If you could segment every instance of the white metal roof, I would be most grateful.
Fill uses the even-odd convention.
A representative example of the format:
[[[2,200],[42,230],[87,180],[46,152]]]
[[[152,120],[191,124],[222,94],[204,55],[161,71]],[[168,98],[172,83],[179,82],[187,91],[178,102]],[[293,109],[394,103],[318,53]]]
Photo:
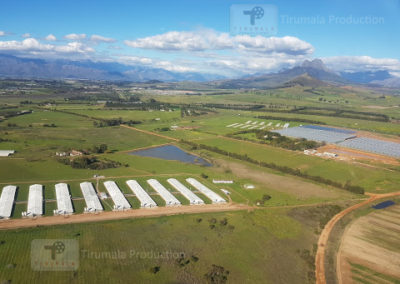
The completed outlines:
[[[43,186],[39,184],[34,184],[29,187],[28,203],[27,210],[27,215],[31,215],[35,216],[42,215],[43,213]]]
[[[88,182],[82,182],[84,183],[80,183],[81,190],[83,194],[87,207],[88,212],[89,211],[103,211],[103,208],[97,195],[92,183]]]
[[[15,153],[15,151],[13,150],[0,150],[0,157],[8,157],[10,155]]]
[[[141,207],[156,207],[157,205],[149,195],[140,185],[136,180],[128,180],[126,183],[139,200],[141,203]]]
[[[176,189],[186,198],[189,200],[191,205],[194,204],[204,204],[204,201],[201,199],[189,189],[177,180],[173,178],[171,178],[167,180],[169,184],[170,184]]]
[[[104,184],[116,207],[116,209],[126,209],[131,208],[131,206],[117,185],[114,181],[105,181]]]
[[[11,216],[14,200],[17,187],[15,186],[10,185],[4,187],[0,198],[0,218],[8,218]]]
[[[69,191],[68,185],[65,183],[59,183],[55,185],[56,196],[57,202],[57,210],[59,214],[72,214],[73,212],[73,208]]]
[[[181,205],[180,201],[174,197],[170,191],[169,191],[161,184],[156,180],[154,179],[150,179],[146,182],[155,190],[156,190],[165,201],[167,206]]]
[[[205,195],[210,199],[211,199],[212,203],[225,203],[226,201],[221,197],[217,194],[204,185],[200,183],[200,182],[193,178],[187,178],[186,181]]]

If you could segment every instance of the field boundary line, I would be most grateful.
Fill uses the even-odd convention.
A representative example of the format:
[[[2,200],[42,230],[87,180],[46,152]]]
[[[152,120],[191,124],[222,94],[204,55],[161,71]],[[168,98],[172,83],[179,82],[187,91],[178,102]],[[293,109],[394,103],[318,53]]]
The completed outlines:
[[[140,132],[151,135],[166,139],[178,142],[179,140],[180,139],[170,137],[163,135],[155,133],[150,131],[139,129],[134,127],[121,124],[120,126],[126,128]]]

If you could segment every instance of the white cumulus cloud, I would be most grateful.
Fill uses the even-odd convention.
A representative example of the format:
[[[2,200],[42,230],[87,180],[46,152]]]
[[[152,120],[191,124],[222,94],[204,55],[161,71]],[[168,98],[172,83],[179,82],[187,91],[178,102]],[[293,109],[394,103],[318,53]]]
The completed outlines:
[[[72,33],[64,36],[65,39],[77,41],[78,40],[82,40],[86,38],[86,34],[80,34]]]
[[[78,53],[82,54],[87,53],[91,53],[95,51],[94,49],[83,44],[79,42],[71,42],[65,45],[60,45],[44,44],[40,42],[34,38],[28,38],[21,41],[14,41],[16,40],[8,41],[0,41],[0,50],[5,51],[21,54],[41,54],[45,55],[61,53]]]
[[[30,38],[31,36],[31,34],[29,33],[25,33],[21,35],[23,38]]]
[[[173,31],[153,36],[141,38],[134,40],[127,40],[123,43],[133,48],[150,49],[168,51],[195,51],[218,50],[233,50],[249,52],[276,53],[299,54],[312,54],[314,50],[313,46],[309,43],[294,37],[289,36],[281,37],[272,37],[241,35],[232,36],[227,33],[222,33],[211,30],[200,30],[196,31]]]
[[[7,34],[5,32],[0,30],[0,36],[5,36]]]
[[[116,41],[115,39],[111,38],[104,37],[99,35],[98,35],[95,34],[90,37],[90,40],[97,43],[100,42],[112,43]]]
[[[45,39],[47,41],[55,41],[58,39],[52,34],[50,34],[46,36]]]
[[[335,56],[333,57],[327,57],[322,59],[327,66],[336,71],[358,72],[359,71],[369,71],[386,70],[396,72],[400,72],[400,60],[392,58],[376,58],[368,56]]]

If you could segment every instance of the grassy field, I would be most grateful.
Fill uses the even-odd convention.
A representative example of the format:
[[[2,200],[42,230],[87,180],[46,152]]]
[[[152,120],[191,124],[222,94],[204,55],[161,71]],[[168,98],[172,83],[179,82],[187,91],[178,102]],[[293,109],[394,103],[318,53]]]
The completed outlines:
[[[205,276],[212,268],[213,263],[229,271],[228,281],[238,283],[250,282],[255,283],[312,283],[312,267],[303,252],[313,253],[313,245],[317,236],[314,232],[319,223],[319,215],[307,208],[299,209],[309,217],[307,223],[303,223],[289,216],[290,210],[257,210],[251,213],[243,212],[177,216],[146,219],[125,220],[90,224],[81,224],[11,231],[0,231],[0,280],[10,280],[14,283],[20,283],[25,281],[47,283],[76,283],[89,282],[106,283],[110,281],[121,283],[133,281],[142,283],[167,282],[206,282]],[[36,272],[31,270],[30,257],[30,244],[32,240],[45,238],[75,239],[79,241],[80,254],[80,264],[77,272]],[[120,257],[110,257],[108,253],[119,252]],[[160,269],[157,274],[150,271],[157,265]],[[168,251],[173,257],[160,257],[159,253],[167,255]],[[225,217],[227,221],[226,225],[220,223]],[[91,257],[83,251],[92,252]],[[182,253],[184,260],[179,260]],[[215,223],[215,228],[209,227]]]
[[[307,156],[300,152],[295,152],[279,148],[256,144],[243,141],[228,139],[221,139],[215,138],[213,139],[207,139],[199,141],[199,143],[224,149],[227,151],[241,154],[245,154],[252,158],[262,161],[275,163],[279,165],[286,166],[299,169],[306,172],[311,175],[317,175],[331,179],[343,183],[349,181],[353,184],[363,186],[369,191],[386,192],[384,191],[398,190],[398,186],[400,179],[397,171],[393,171],[382,168],[369,168],[338,161],[323,159],[317,157]]]

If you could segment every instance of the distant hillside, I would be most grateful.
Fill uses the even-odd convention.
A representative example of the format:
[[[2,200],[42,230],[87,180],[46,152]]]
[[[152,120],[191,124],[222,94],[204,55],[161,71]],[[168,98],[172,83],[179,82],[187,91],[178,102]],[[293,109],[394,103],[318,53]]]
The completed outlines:
[[[222,78],[222,76],[214,75],[208,75],[199,73],[189,72],[182,73],[169,71],[164,69],[139,66],[131,66],[118,63],[96,62],[90,61],[48,60],[25,58],[21,58],[13,56],[0,54],[0,77],[15,78],[24,79],[28,78],[41,79],[64,79],[66,78],[79,79],[121,81],[127,81],[140,82],[152,80],[169,81],[208,81]]]
[[[316,59],[312,61],[305,60],[302,65],[276,73],[231,80],[225,80],[214,82],[213,83],[215,87],[224,88],[272,88],[294,84],[309,86],[324,84],[328,83],[335,84],[343,84],[348,83],[348,81],[326,67],[320,59]]]
[[[290,87],[298,85],[301,86],[305,86],[314,88],[317,87],[325,86],[329,85],[329,84],[317,79],[312,77],[307,74],[304,74],[294,78],[287,82],[282,86],[286,87]]]

